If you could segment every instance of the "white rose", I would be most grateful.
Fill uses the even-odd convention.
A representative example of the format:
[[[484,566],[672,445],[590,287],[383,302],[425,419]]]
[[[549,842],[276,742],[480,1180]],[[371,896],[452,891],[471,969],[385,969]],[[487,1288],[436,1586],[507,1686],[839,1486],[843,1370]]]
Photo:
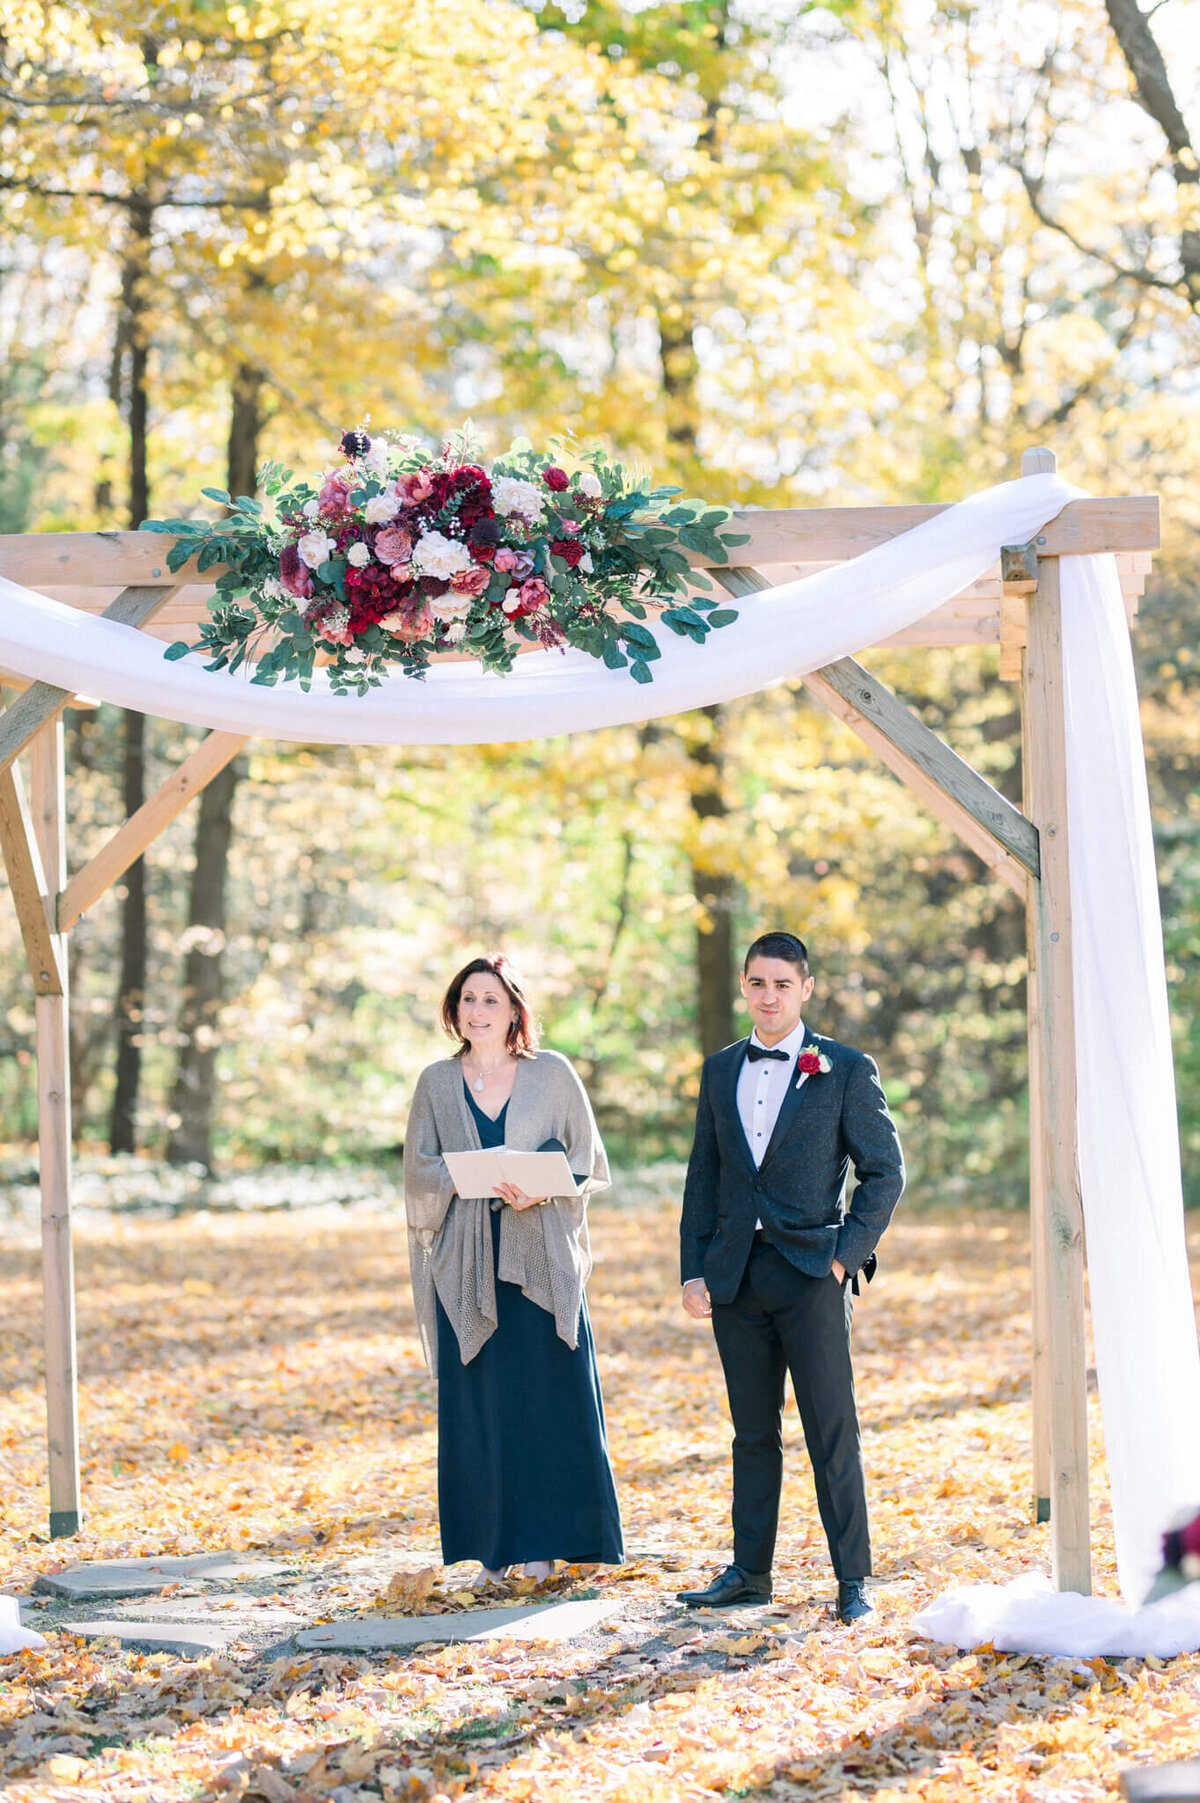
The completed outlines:
[[[374,439],[363,461],[368,469],[379,477],[386,478],[389,473],[389,446],[384,439]]]
[[[394,488],[390,486],[380,494],[373,497],[366,502],[364,512],[366,523],[375,525],[386,523],[395,517],[399,510],[400,503]]]
[[[352,647],[344,652],[342,660],[344,664],[358,664],[366,661],[366,654],[360,647]]]
[[[278,578],[268,577],[262,582],[260,591],[263,598],[269,600],[277,600],[282,599],[287,595],[288,591],[284,589],[282,582]]]
[[[580,473],[577,480],[577,489],[580,494],[593,499],[599,498],[602,493],[602,486],[600,480],[594,471],[587,470]]]
[[[590,553],[585,552],[576,567],[580,571],[586,574],[592,573],[594,569],[594,564]]]
[[[500,477],[493,480],[492,487],[493,504],[497,513],[502,516],[517,515],[531,525],[543,517],[544,500],[541,492],[535,484],[524,479],[509,477]]]
[[[365,567],[371,561],[371,554],[369,548],[364,542],[358,541],[350,546],[347,553],[347,560],[350,565],[357,568]]]
[[[465,638],[467,629],[464,621],[456,621],[449,624],[447,635],[448,641],[454,645],[461,645]]]
[[[304,503],[302,510],[304,517],[310,520],[314,519],[318,516],[320,509],[320,503],[316,498],[312,498]]]
[[[431,604],[434,613],[445,621],[460,620],[470,611],[474,598],[451,590],[443,595],[433,598]]]
[[[323,531],[315,530],[303,535],[298,542],[297,548],[300,556],[310,570],[314,570],[327,560],[335,548],[336,541]]]
[[[501,604],[502,610],[508,615],[513,615],[521,606],[519,586],[513,586],[508,589],[503,598]]]
[[[448,581],[455,573],[472,568],[474,561],[465,545],[435,530],[422,535],[412,552],[412,562],[423,574]],[[465,599],[469,607],[470,597]]]

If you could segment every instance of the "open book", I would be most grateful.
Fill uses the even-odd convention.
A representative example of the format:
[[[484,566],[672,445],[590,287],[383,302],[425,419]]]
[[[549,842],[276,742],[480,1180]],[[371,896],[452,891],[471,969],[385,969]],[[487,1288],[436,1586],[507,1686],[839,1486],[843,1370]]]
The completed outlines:
[[[498,1183],[512,1184],[531,1197],[557,1197],[576,1196],[581,1193],[563,1151],[522,1151],[501,1147],[492,1149],[468,1150],[443,1154],[459,1196],[471,1199],[496,1198]]]

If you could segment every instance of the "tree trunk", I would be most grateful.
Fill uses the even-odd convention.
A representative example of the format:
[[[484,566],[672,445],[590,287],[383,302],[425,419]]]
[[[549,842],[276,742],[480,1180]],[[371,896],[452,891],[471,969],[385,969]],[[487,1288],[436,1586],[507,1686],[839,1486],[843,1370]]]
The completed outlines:
[[[232,830],[232,805],[242,763],[237,758],[216,775],[201,794],[195,841],[195,859],[189,901],[186,966],[178,1030],[178,1055],[170,1107],[172,1124],[166,1155],[171,1164],[198,1164],[208,1171],[212,1169],[212,1131],[215,1067],[219,1040],[219,1016],[223,998],[223,954],[225,946],[227,870]]]
[[[227,456],[228,464],[227,487],[231,496],[253,496],[256,490],[258,442],[262,424],[261,395],[265,379],[261,371],[249,363],[241,362],[236,367],[232,380],[230,425]]]
[[[731,874],[697,858],[691,868],[692,889],[698,908],[695,975],[697,1036],[704,1056],[733,1041],[734,1033],[734,967],[733,918],[737,903],[737,886]],[[658,317],[664,415],[672,457],[682,472],[694,469],[697,460],[700,413],[697,392],[699,365],[694,344],[694,326],[689,305]],[[698,821],[723,818],[728,812],[723,791],[725,709],[718,704],[699,710],[707,726],[690,749],[688,780],[692,810]]]
[[[696,953],[697,1028],[701,1051],[706,1056],[734,1040],[734,963],[733,918],[738,898],[734,876],[697,858],[691,868],[692,891],[702,912],[697,924]],[[723,819],[729,811],[722,792],[724,708],[718,704],[699,710],[708,723],[708,731],[690,753],[690,799],[697,820]]]
[[[213,1169],[212,1138],[220,1012],[224,997],[223,977],[229,852],[233,834],[232,807],[243,764],[239,758],[225,767],[207,786],[199,799],[187,928],[187,953],[177,1035],[178,1052],[170,1106],[171,1125],[166,1155],[171,1164],[198,1164],[208,1171]],[[258,369],[243,361],[232,376],[227,475],[228,491],[232,497],[255,494],[264,378]]]
[[[116,1080],[110,1118],[109,1143],[112,1153],[135,1151],[137,1142],[136,1120],[141,1067],[141,1047],[146,995],[147,965],[145,862],[139,857],[125,875],[121,928],[121,966],[116,1008]],[[123,732],[123,782],[125,815],[130,817],[145,801],[144,715],[126,709]]]
[[[129,239],[122,271],[122,312],[114,360],[116,380],[125,393],[129,431],[129,527],[137,530],[149,513],[148,446],[148,286],[153,207],[145,197],[135,197],[128,207]],[[139,858],[126,873],[121,929],[121,972],[116,1005],[116,1079],[110,1119],[109,1141],[112,1152],[131,1152],[137,1148],[136,1120],[141,1069],[141,1045],[147,981],[146,876],[144,859]],[[145,801],[145,719],[140,713],[124,711],[124,805],[127,818]]]

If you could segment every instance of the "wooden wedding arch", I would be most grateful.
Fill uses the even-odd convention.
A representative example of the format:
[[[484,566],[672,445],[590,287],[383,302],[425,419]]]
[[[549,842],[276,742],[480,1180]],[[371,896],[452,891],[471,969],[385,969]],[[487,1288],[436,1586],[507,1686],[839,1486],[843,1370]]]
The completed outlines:
[[[1070,501],[1029,544],[1006,548],[993,571],[887,643],[898,646],[999,645],[1001,679],[1020,684],[1024,758],[1024,808],[1016,809],[851,657],[803,678],[808,691],[842,721],[1023,900],[1027,920],[1031,1212],[1033,1497],[1038,1520],[1049,1518],[1056,1588],[1087,1593],[1091,1586],[1086,1410],[1083,1219],[1076,1158],[1076,1057],[1071,971],[1071,898],[1066,825],[1065,724],[1060,628],[1059,556],[1115,552],[1130,619],[1160,540],[1156,495]],[[35,992],[51,1536],[71,1536],[81,1525],[74,1285],[71,1222],[71,1151],[66,940],[71,928],[247,741],[241,734],[214,731],[84,866],[67,878],[62,712],[74,699],[66,690],[0,673],[0,684],[21,690],[0,718],[0,841]],[[164,538],[137,532],[0,536],[0,574],[32,590],[170,641],[203,616],[212,581],[167,574]],[[933,505],[750,512],[741,518],[745,565],[711,572],[732,594],[747,594],[855,557],[944,510]],[[1022,474],[1053,472],[1054,453],[1040,448],[1024,453]],[[17,758],[28,759],[28,795]]]

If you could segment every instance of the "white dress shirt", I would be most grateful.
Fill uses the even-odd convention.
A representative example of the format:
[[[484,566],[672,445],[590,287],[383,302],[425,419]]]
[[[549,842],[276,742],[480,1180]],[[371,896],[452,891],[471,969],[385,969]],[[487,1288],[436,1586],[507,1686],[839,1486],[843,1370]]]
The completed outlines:
[[[737,1106],[744,1133],[756,1167],[760,1167],[771,1138],[789,1083],[794,1080],[797,1058],[805,1037],[804,1023],[800,1021],[792,1031],[772,1048],[787,1053],[787,1061],[768,1058],[753,1062],[745,1058],[737,1079]],[[750,1036],[749,1045],[763,1045],[755,1030]]]

